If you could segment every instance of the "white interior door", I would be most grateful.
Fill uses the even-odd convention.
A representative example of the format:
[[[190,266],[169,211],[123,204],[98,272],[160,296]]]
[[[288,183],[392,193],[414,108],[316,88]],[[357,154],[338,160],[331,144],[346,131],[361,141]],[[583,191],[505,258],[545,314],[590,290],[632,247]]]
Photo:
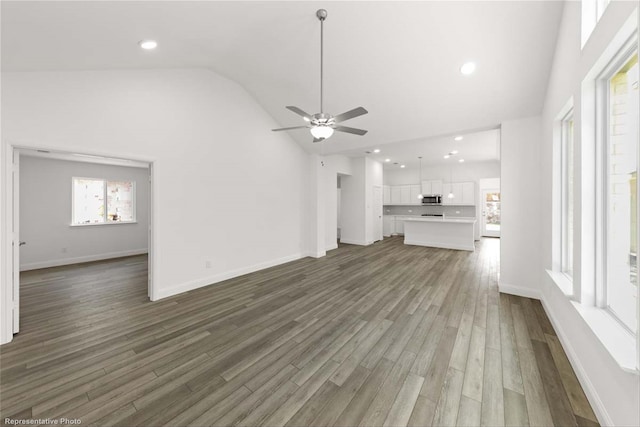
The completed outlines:
[[[499,189],[483,189],[482,192],[481,204],[482,214],[482,224],[481,235],[489,237],[500,237],[501,219],[501,197]]]
[[[19,151],[14,149],[13,156],[12,189],[13,206],[12,217],[12,231],[13,235],[12,256],[12,270],[13,292],[13,333],[19,333],[19,322],[20,318],[19,313],[20,270],[20,247],[25,243],[20,241],[19,228]]]
[[[373,199],[372,203],[373,223],[373,240],[378,241],[383,239],[383,224],[382,220],[383,210],[383,201],[382,186],[373,186]]]

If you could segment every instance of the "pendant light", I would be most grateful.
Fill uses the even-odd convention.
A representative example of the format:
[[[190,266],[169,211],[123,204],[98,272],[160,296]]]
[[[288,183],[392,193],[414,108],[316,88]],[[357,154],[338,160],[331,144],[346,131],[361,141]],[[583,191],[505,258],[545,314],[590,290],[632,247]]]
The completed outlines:
[[[447,196],[448,199],[453,199],[455,196],[453,192],[453,187],[452,172],[453,166],[451,166],[450,169],[450,190],[448,195]]]
[[[419,175],[420,179],[419,183],[420,187],[420,192],[417,197],[417,198],[421,200],[423,198],[422,189],[422,166],[421,162],[422,157],[420,155],[419,160]]]

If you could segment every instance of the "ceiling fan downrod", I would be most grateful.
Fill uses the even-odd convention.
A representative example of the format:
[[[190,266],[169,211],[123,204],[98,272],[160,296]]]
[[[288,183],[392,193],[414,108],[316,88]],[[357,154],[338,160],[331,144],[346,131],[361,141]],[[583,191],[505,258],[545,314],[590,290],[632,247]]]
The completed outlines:
[[[320,20],[321,26],[320,49],[320,113],[323,113],[323,26],[324,22],[327,17],[327,11],[324,9],[319,9],[316,13],[317,18]]]

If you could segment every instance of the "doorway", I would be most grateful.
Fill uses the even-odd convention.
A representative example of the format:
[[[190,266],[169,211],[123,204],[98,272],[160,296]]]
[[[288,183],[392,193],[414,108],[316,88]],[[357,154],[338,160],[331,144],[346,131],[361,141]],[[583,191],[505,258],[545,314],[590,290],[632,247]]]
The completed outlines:
[[[13,238],[7,239],[9,272],[3,288],[8,301],[3,307],[11,317],[9,324],[3,326],[3,343],[10,340],[11,335],[20,332],[20,318],[21,272],[26,271],[54,272],[102,261],[137,256],[136,261],[146,263],[147,278],[138,285],[145,286],[148,299],[154,298],[152,274],[153,257],[152,248],[153,164],[148,161],[101,156],[27,147],[10,147],[10,187],[6,198],[11,215],[6,224]],[[87,215],[79,214],[84,209]]]
[[[382,186],[374,186],[373,189],[372,213],[373,227],[372,229],[373,239],[374,242],[383,240],[383,190]]]
[[[482,223],[481,232],[482,236],[489,237],[500,237],[501,225],[501,198],[500,189],[482,189],[481,201]]]

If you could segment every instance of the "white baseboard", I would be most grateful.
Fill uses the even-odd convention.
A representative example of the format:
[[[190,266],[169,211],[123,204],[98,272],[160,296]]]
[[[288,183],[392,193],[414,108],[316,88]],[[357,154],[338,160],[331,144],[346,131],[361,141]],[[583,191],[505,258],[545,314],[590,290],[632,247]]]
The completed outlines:
[[[328,251],[333,250],[338,248],[338,244],[336,243],[334,244],[329,246],[325,248],[325,252]]]
[[[404,244],[411,245],[430,247],[459,250],[475,251],[475,246],[461,245],[447,243],[435,242],[412,241],[405,238]]]
[[[299,257],[301,258],[306,257],[317,258],[321,258],[325,256],[326,256],[326,249],[325,251],[311,252],[306,252]]]
[[[156,294],[158,300],[210,285],[226,280],[278,265],[297,260],[304,257],[299,253],[277,259],[248,266],[211,276],[187,282],[165,289],[159,289]]]
[[[589,378],[576,353],[559,322],[556,319],[553,313],[546,302],[543,293],[541,300],[542,305],[558,337],[574,371],[583,389],[588,400],[592,407],[600,425],[607,426],[613,426],[614,424],[596,390]]]
[[[499,282],[498,287],[500,292],[509,294],[519,296],[536,299],[540,300],[540,291],[535,289],[509,284],[503,282]]]
[[[341,238],[340,241],[340,243],[358,245],[362,246],[366,246],[371,243],[369,243],[365,242],[367,241],[353,240]]]
[[[148,249],[144,248],[145,249],[139,249],[106,253],[78,257],[66,258],[36,262],[22,264],[20,267],[20,271],[26,271],[44,268],[54,267],[75,264],[87,262],[104,260],[109,259],[144,254],[148,253]]]

